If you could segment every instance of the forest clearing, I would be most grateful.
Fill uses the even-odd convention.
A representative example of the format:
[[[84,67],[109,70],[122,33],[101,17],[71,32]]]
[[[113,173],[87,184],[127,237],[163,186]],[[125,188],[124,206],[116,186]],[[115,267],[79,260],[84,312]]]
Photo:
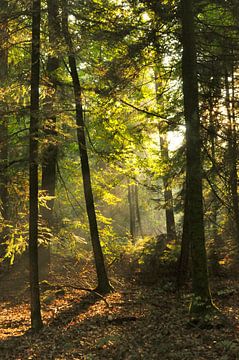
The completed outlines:
[[[238,0],[0,0],[0,327],[0,359],[143,359],[228,360],[239,359],[239,312],[238,308],[239,234],[239,15]]]

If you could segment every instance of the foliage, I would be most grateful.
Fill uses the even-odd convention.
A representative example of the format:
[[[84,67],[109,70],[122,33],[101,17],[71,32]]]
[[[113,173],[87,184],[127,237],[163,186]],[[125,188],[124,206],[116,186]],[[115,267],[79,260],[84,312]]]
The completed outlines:
[[[130,277],[134,275],[145,282],[155,282],[170,272],[175,274],[180,248],[179,243],[158,240],[158,235],[166,232],[166,210],[171,209],[175,217],[178,240],[183,231],[183,224],[186,173],[185,158],[186,151],[182,88],[181,63],[182,50],[181,37],[181,15],[179,1],[113,0],[100,0],[80,1],[72,0],[68,2],[69,28],[82,90],[82,101],[93,192],[101,244],[110,270],[116,268]],[[239,16],[235,0],[194,2],[197,56],[197,77],[199,84],[200,130],[202,138],[203,192],[206,241],[211,270],[215,264],[214,273],[224,275],[223,271],[237,262],[239,231],[238,190],[238,24]],[[46,247],[50,244],[52,254],[90,265],[92,261],[89,226],[87,218],[76,135],[75,114],[75,102],[68,62],[68,50],[60,29],[53,44],[50,39],[50,26],[48,22],[47,1],[42,1],[39,155],[39,187],[42,185],[42,168],[49,145],[57,147],[55,196],[49,196],[46,190],[39,192],[39,244]],[[0,258],[12,265],[18,256],[26,251],[28,244],[28,187],[29,157],[28,153],[29,131],[30,77],[31,1],[8,0],[0,3],[0,204]],[[138,198],[133,199],[136,233],[135,239],[130,232],[131,207],[128,188],[137,184]],[[98,348],[103,349],[118,344],[118,335],[107,334],[102,339],[98,339]],[[236,346],[233,339],[231,344],[219,344],[220,352],[236,354]],[[44,210],[51,210],[50,202],[54,202],[54,211],[49,223],[43,217]],[[49,74],[49,62],[57,59],[57,68]],[[54,23],[61,29],[61,9]],[[166,156],[161,142],[162,138],[168,142]],[[170,190],[173,198],[167,202],[164,195]],[[230,287],[217,296],[230,296]],[[7,71],[3,75],[4,61],[4,55],[7,60]],[[9,211],[8,216],[3,215],[6,207]],[[7,202],[3,194],[7,188]],[[171,345],[165,344],[165,353]]]
[[[139,239],[134,243],[129,239],[127,243],[120,248],[124,250],[119,255],[119,269],[122,269],[124,274],[128,277],[132,277],[132,276],[145,283],[151,283],[158,282],[161,278],[163,274],[167,273],[168,275],[172,272],[174,273],[179,254],[180,247],[174,243],[167,243],[165,236],[160,235],[157,237],[146,237]]]

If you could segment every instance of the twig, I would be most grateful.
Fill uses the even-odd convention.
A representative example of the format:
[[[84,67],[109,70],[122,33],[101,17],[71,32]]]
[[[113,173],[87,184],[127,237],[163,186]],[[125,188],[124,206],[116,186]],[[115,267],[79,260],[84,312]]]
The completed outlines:
[[[120,102],[132,108],[133,108],[133,109],[146,114],[152,116],[159,118],[166,122],[168,124],[170,124],[170,121],[166,120],[168,119],[164,117],[157,113],[149,111],[145,109],[140,108],[132,104],[131,104],[124,100],[120,99]]]

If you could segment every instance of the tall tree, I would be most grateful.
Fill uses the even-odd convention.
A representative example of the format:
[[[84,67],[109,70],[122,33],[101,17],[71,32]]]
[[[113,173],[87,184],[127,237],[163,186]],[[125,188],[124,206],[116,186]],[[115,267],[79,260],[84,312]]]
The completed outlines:
[[[60,67],[59,50],[60,39],[59,12],[58,13],[59,8],[58,1],[47,0],[48,20],[49,54],[47,59],[46,70],[48,88],[46,97],[45,98],[43,131],[45,135],[42,158],[42,184],[41,188],[47,197],[45,206],[42,206],[41,211],[43,225],[50,229],[52,228],[53,222],[53,213],[56,182],[56,171],[58,147],[56,137],[57,133],[56,128],[56,120],[57,120],[55,103],[57,99],[57,85],[58,81],[57,76],[57,71]],[[47,276],[49,271],[50,261],[50,239],[46,239],[48,244],[39,248],[39,259],[41,274]]]
[[[167,234],[168,241],[176,240],[177,238],[175,220],[173,204],[174,203],[173,199],[172,184],[168,170],[163,176],[164,199],[165,205],[166,226]],[[167,134],[161,134],[160,125],[157,127],[159,128],[160,148],[161,156],[166,165],[169,163],[169,150],[168,145]],[[155,85],[156,99],[156,103],[159,104],[164,101],[161,98],[162,96],[160,88],[160,72],[157,66],[155,66],[154,71]],[[164,104],[160,106],[164,109]]]
[[[82,101],[82,90],[77,69],[77,65],[74,47],[69,30],[68,21],[68,0],[62,0],[62,29],[67,47],[70,73],[72,80],[74,92],[76,117],[77,132],[77,136],[81,161],[81,166],[83,182],[84,193],[88,218],[94,256],[98,281],[97,292],[104,293],[110,292],[112,288],[109,282],[104,261],[104,258],[100,242],[97,222],[92,188],[91,183],[91,178],[85,132],[84,115]]]
[[[8,158],[9,149],[8,142],[8,123],[7,108],[7,104],[5,100],[1,101],[1,106],[2,114],[0,114],[0,208],[3,221],[9,221],[9,196],[8,185],[9,185],[8,166],[9,161]],[[7,17],[8,1],[4,0],[0,4],[0,67],[0,75],[1,83],[0,87],[5,88],[8,77],[8,32]],[[2,239],[4,243],[7,232],[6,231],[5,224],[3,224],[3,232],[1,235]],[[0,258],[4,256],[5,252],[5,246],[1,246],[0,251]]]
[[[32,46],[31,69],[31,87],[30,120],[29,159],[29,203],[29,250],[30,272],[31,311],[31,326],[33,331],[39,331],[43,325],[41,317],[40,295],[39,288],[38,259],[38,141],[39,119],[39,91],[40,69],[40,32],[41,10],[41,0],[33,0],[32,5]]]
[[[173,204],[173,196],[171,183],[169,174],[165,174],[163,177],[164,195],[165,205],[166,223],[167,235],[168,241],[176,240],[177,239],[174,213]],[[167,137],[162,135],[160,135],[160,141],[161,155],[162,157],[165,161],[167,164],[169,161],[169,154]]]
[[[136,218],[135,199],[135,185],[133,184],[128,183],[128,197],[129,209],[130,235],[133,242],[136,240]]]
[[[186,193],[184,221],[184,231],[187,231],[186,235],[190,238],[192,263],[192,278],[193,296],[190,309],[192,315],[199,316],[203,315],[212,308],[212,302],[209,287],[205,241],[203,211],[202,188],[201,141],[198,90],[196,50],[194,26],[194,4],[193,0],[181,0],[182,31],[182,44],[183,48],[182,61],[182,71],[184,104],[184,113],[186,125]]]
[[[45,190],[49,196],[54,197],[47,202],[47,205],[42,212],[42,216],[48,223],[52,222],[52,217],[54,202],[56,179],[57,142],[56,137],[56,110],[54,107],[56,100],[57,86],[58,82],[57,75],[57,71],[60,66],[59,51],[60,39],[59,12],[58,13],[59,8],[58,1],[47,0],[48,18],[49,43],[50,49],[46,67],[49,90],[45,100],[45,122],[43,128],[46,136],[48,136],[43,155],[42,176],[42,190]]]
[[[232,208],[233,218],[235,225],[235,238],[238,246],[239,244],[239,207],[238,184],[238,155],[237,132],[236,116],[235,107],[235,80],[234,67],[233,65],[230,74],[231,84],[231,88],[229,85],[229,75],[226,69],[225,74],[225,83],[226,101],[226,105],[228,121],[228,154],[229,176],[229,183],[230,193],[232,201]]]
[[[128,181],[128,198],[129,208],[130,228],[130,233],[132,241],[135,241],[137,236],[139,236],[143,237],[143,232],[141,220],[140,210],[139,205],[138,184],[139,183],[131,184]]]

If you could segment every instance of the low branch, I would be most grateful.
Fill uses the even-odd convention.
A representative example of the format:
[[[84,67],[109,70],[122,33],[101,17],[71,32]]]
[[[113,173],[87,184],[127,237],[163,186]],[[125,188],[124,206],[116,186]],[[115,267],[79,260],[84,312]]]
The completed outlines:
[[[96,295],[102,300],[103,300],[108,308],[110,307],[109,303],[107,301],[104,296],[99,293],[96,291],[92,289],[88,288],[81,287],[70,285],[61,284],[60,286],[66,288],[72,288],[72,289],[84,291],[92,293]]]

